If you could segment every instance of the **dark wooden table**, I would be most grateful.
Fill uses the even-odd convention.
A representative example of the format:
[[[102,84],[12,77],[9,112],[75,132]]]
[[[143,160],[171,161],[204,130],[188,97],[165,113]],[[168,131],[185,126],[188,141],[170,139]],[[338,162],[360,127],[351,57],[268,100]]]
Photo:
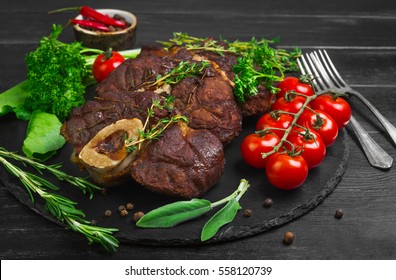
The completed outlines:
[[[371,0],[349,1],[340,0],[326,1],[234,1],[192,0],[182,1],[125,1],[121,0],[107,1],[36,1],[15,0],[0,2],[0,13],[2,25],[0,31],[0,92],[5,90],[26,78],[24,55],[35,48],[40,38],[48,34],[52,23],[65,23],[71,14],[47,15],[48,11],[63,7],[76,6],[84,4],[99,8],[117,8],[131,11],[138,16],[138,46],[170,38],[174,31],[183,31],[195,36],[222,36],[229,39],[248,40],[252,37],[280,38],[279,46],[287,48],[299,47],[304,51],[325,47],[331,54],[340,71],[348,82],[370,100],[392,123],[396,124],[396,35],[396,5],[394,1],[377,1]],[[342,180],[334,192],[317,207],[297,220],[265,233],[232,242],[205,246],[183,247],[152,247],[122,244],[117,253],[109,254],[88,245],[83,237],[49,222],[22,205],[0,184],[0,258],[5,259],[238,259],[396,259],[396,169],[381,171],[370,166],[357,143],[352,132],[347,129],[351,152],[347,168]],[[396,148],[372,114],[357,100],[352,97],[351,102],[355,116],[375,139],[391,156],[396,157]],[[282,245],[284,231],[294,231],[297,240],[290,246]],[[61,39],[67,42],[74,40],[72,29],[67,29]],[[334,212],[340,208],[346,213],[341,220],[334,219]]]

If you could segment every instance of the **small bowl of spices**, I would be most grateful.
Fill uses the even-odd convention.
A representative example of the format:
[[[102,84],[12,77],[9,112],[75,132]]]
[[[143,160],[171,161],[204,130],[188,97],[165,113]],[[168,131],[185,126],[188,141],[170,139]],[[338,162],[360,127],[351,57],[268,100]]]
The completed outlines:
[[[76,40],[81,42],[85,46],[91,48],[95,48],[103,50],[113,49],[114,50],[118,50],[133,49],[135,45],[136,37],[137,19],[135,15],[127,11],[115,9],[94,9],[83,5],[80,9],[80,14],[70,21],[73,26]]]

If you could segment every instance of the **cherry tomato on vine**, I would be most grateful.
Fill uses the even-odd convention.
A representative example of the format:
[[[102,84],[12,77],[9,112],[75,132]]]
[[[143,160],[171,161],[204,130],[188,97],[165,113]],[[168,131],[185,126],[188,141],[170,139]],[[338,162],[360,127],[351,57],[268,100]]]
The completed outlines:
[[[274,112],[267,113],[262,116],[258,121],[256,125],[256,131],[258,131],[262,130],[266,128],[276,128],[270,131],[274,133],[280,138],[282,138],[284,134],[284,130],[285,130],[289,127],[293,120],[292,116],[288,114],[276,113],[278,112],[272,111]]]
[[[299,93],[303,94],[307,96],[311,96],[315,94],[312,88],[309,84],[302,81],[298,78],[297,77],[289,76],[290,77],[285,77],[283,81],[279,82],[277,86],[280,90],[277,94],[277,98],[279,98],[284,97],[286,92],[289,91],[293,90]]]
[[[108,50],[97,56],[93,64],[92,69],[92,73],[94,77],[97,82],[100,82],[107,78],[107,76],[125,60],[123,56],[119,53],[115,51]]]
[[[324,94],[319,96],[311,102],[311,107],[316,110],[316,109],[324,111],[328,114],[335,120],[337,124],[339,129],[345,127],[349,121],[352,113],[351,108],[348,102],[344,99],[340,97],[334,97],[329,94]]]
[[[291,190],[296,188],[302,185],[305,181],[308,175],[308,166],[306,162],[302,156],[290,156],[290,155],[277,152],[269,157],[266,167],[266,175],[270,183],[276,187],[283,190]]]
[[[246,163],[255,168],[265,168],[269,157],[262,158],[262,153],[267,153],[273,150],[273,147],[280,143],[280,138],[275,134],[270,132],[266,133],[262,136],[258,134],[250,134],[245,137],[242,142],[240,148],[242,157]]]
[[[306,101],[306,98],[302,96],[294,96],[289,100],[284,97],[278,98],[274,103],[271,108],[274,110],[279,110],[292,113],[297,113]]]
[[[297,121],[297,124],[304,126],[318,133],[322,139],[326,147],[330,146],[334,143],[337,138],[338,134],[338,126],[334,119],[326,113],[321,110],[315,110],[315,113],[311,110],[305,110],[300,116]]]
[[[307,164],[309,169],[311,169],[320,165],[324,159],[326,154],[326,148],[324,143],[319,134],[314,131],[308,129],[298,128],[294,128],[288,136],[287,140],[293,144],[295,148],[303,149],[301,155],[305,160]],[[288,144],[285,145],[290,149]]]

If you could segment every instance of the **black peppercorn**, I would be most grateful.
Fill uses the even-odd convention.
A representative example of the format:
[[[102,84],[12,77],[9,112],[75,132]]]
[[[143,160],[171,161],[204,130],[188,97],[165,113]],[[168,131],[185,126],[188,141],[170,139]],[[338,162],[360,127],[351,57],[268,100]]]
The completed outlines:
[[[337,209],[334,215],[335,218],[337,219],[341,219],[343,216],[344,215],[344,211],[340,209]]]
[[[273,204],[273,200],[270,198],[265,198],[263,205],[265,208],[268,208],[272,206]]]
[[[243,215],[246,217],[251,217],[251,216],[253,212],[251,209],[247,209],[245,210]]]
[[[107,210],[104,212],[104,216],[106,217],[110,217],[112,214],[111,210]]]
[[[291,244],[294,241],[295,237],[294,233],[290,231],[284,233],[283,243],[287,245]]]
[[[126,205],[126,209],[129,210],[133,210],[134,208],[134,204],[133,203],[129,203]]]
[[[122,209],[124,210],[121,210],[120,215],[122,217],[126,217],[128,215],[128,211],[126,209]]]

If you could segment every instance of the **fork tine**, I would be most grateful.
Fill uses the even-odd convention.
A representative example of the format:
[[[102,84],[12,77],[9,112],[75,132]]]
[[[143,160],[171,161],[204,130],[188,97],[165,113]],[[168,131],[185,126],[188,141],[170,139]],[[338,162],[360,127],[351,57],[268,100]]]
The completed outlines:
[[[341,86],[339,80],[338,82],[337,78],[323,55],[321,50],[319,50],[318,53],[315,53],[316,58],[319,63],[320,63],[322,68],[321,69],[322,72],[326,73],[326,77],[331,85],[332,88],[336,88]]]
[[[298,59],[297,57],[297,63],[299,67],[300,71],[302,74],[302,75],[306,75],[309,73],[305,72],[305,71],[304,67],[301,62],[299,57]]]
[[[328,83],[326,79],[328,77],[324,77],[324,74],[321,68],[321,65],[316,61],[315,56],[311,54],[306,54],[306,59],[308,62],[313,73],[313,81],[317,84],[320,89],[319,91],[315,91],[318,93],[323,92],[328,90],[331,85],[331,84]]]
[[[318,70],[318,75],[323,83],[326,85],[327,89],[327,90],[335,86],[332,81],[322,63],[317,54],[317,52],[313,51],[315,52],[310,53],[311,60],[312,60]]]
[[[334,65],[332,61],[326,51],[327,50],[323,50],[323,54],[321,51],[319,51],[322,58],[326,66],[329,70],[329,72],[333,73],[333,78],[339,85],[343,87],[347,85],[348,84],[344,81]]]
[[[309,65],[306,60],[305,57],[307,56],[302,55],[301,57],[297,59],[297,62],[299,66],[300,70],[303,75],[306,74],[313,76],[315,75],[313,70],[311,70],[312,65]],[[312,81],[312,85],[314,88],[315,92],[318,92],[322,90],[321,87],[315,79]],[[313,69],[315,70],[314,66]],[[301,62],[300,60],[301,58]]]

